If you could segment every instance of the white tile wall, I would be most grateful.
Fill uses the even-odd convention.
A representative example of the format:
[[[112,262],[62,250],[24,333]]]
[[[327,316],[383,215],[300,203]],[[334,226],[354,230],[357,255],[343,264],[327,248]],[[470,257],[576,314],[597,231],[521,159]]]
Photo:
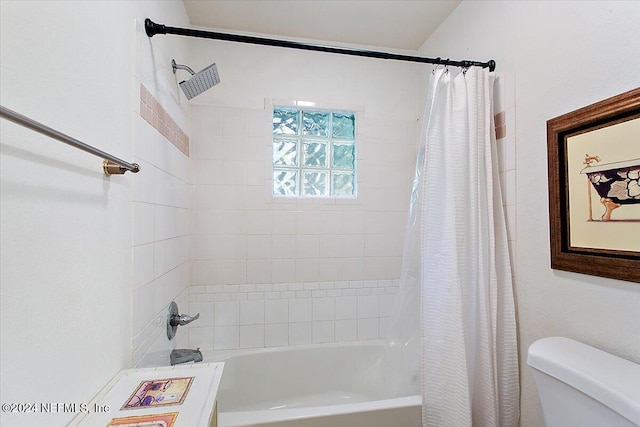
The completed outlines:
[[[262,284],[215,286],[190,286],[190,310],[201,313],[200,319],[190,325],[190,345],[205,350],[261,347],[376,339],[384,337],[384,322],[387,317],[398,287],[397,280],[370,280],[364,281]]]
[[[180,327],[173,341],[169,341],[166,334],[166,319],[169,302],[176,301],[182,314],[189,312],[189,266],[191,205],[189,195],[189,158],[148,122],[136,116],[135,160],[142,168],[133,181],[133,317],[132,366],[143,366],[167,363],[171,348],[188,346],[188,329]],[[203,321],[213,326],[213,312],[202,310]]]
[[[380,334],[380,305],[388,306],[386,288],[399,277],[401,254],[407,211],[407,204],[415,161],[416,141],[416,120],[381,120],[359,115],[357,126],[358,156],[358,199],[312,199],[276,198],[271,196],[271,112],[267,110],[193,106],[192,189],[193,200],[191,238],[191,311],[206,310],[213,311],[213,324],[198,321],[190,326],[194,332],[190,345],[216,349],[378,338]],[[370,320],[358,325],[358,318]]]
[[[507,235],[513,275],[515,276],[516,237],[516,156],[515,85],[515,73],[512,64],[506,63],[500,66],[501,70],[496,81],[494,97],[495,113],[505,112],[506,134],[504,138],[497,140],[498,165],[507,227]]]

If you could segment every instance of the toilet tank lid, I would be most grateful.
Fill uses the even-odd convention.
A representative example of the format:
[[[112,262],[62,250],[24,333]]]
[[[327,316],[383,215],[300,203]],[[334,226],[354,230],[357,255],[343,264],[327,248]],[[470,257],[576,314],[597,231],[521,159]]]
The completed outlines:
[[[588,395],[629,420],[640,425],[640,365],[571,339],[562,337],[549,337],[538,340],[529,346],[527,364],[533,368],[557,379]]]

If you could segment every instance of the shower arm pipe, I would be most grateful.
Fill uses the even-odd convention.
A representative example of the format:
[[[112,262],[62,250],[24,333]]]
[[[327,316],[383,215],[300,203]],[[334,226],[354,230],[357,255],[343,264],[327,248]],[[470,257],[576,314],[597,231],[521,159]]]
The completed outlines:
[[[105,175],[109,176],[115,174],[123,174],[128,171],[135,173],[139,172],[140,168],[138,164],[134,163],[129,163],[103,151],[87,144],[16,112],[3,106],[0,106],[0,117],[4,118],[17,124],[57,140],[94,155],[103,159],[103,168]]]
[[[195,73],[191,68],[185,65],[178,64],[174,61],[176,60],[172,60],[172,68],[175,75],[177,69],[188,71],[191,75],[194,75]]]
[[[458,61],[447,59],[409,56],[384,52],[364,50],[356,50],[326,46],[307,44],[291,41],[265,38],[209,31],[198,30],[185,28],[171,27],[161,24],[154,23],[151,19],[147,18],[145,21],[145,30],[148,37],[152,37],[157,34],[169,34],[193,37],[271,46],[323,52],[347,55],[364,57],[433,64],[448,66],[454,66],[466,68],[473,66],[478,66],[483,68],[487,68],[491,71],[495,70],[496,64],[494,60],[483,62],[466,60]]]

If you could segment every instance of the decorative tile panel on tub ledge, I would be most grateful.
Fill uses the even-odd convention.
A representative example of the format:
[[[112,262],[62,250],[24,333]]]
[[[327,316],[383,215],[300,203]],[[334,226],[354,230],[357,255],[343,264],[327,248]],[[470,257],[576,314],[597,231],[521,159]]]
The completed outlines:
[[[190,286],[190,312],[200,312],[200,319],[189,325],[189,347],[200,347],[203,351],[236,349],[367,340],[384,338],[387,321],[398,287],[398,280],[367,280],[357,281],[290,283],[196,286]]]
[[[189,158],[189,138],[186,133],[182,130],[166,110],[160,104],[150,92],[149,92],[142,83],[140,86],[140,115],[152,126],[156,129],[169,141]]]

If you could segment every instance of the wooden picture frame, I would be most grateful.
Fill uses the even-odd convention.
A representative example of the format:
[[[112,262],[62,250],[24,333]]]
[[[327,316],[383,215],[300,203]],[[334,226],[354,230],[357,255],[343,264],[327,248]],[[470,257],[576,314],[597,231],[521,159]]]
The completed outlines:
[[[551,261],[550,268],[640,283],[640,188],[637,176],[640,172],[640,87],[547,121],[548,181]]]

